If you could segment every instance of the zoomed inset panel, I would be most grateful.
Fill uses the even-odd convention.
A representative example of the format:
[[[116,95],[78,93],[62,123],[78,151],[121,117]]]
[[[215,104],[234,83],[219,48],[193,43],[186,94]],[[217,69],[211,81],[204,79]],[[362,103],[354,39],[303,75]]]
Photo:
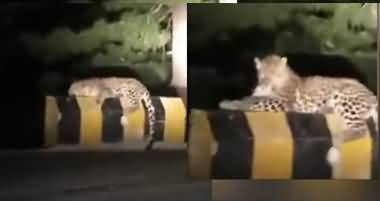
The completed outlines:
[[[194,178],[219,179],[288,179],[377,179],[380,172],[378,161],[379,153],[377,79],[378,52],[377,47],[377,3],[352,3],[348,4],[328,3],[310,3],[306,4],[292,3],[250,3],[246,4],[188,4],[188,102],[190,127],[188,149],[190,176]]]

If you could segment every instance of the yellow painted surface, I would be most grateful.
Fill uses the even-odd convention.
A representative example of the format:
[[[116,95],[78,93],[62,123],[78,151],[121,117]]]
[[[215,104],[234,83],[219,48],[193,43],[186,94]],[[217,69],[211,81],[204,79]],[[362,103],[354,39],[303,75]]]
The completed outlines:
[[[189,176],[196,178],[210,178],[210,173],[211,163],[213,155],[214,150],[213,149],[213,144],[215,144],[215,141],[213,137],[208,118],[207,117],[207,113],[202,111],[196,110],[192,110],[192,114],[190,116],[190,132],[188,148],[188,166]]]
[[[371,138],[369,133],[366,133],[366,136],[352,141],[346,142],[341,145],[342,161],[339,178],[352,179],[370,179],[371,175],[372,143]]]
[[[254,112],[245,113],[249,125],[254,134],[254,146],[252,164],[252,172],[251,174],[254,179],[291,179],[293,162],[293,140],[292,135],[287,123],[285,113]]]
[[[80,128],[80,140],[81,144],[88,145],[92,145],[101,144],[102,142],[102,115],[101,106],[97,103],[95,98],[89,97],[77,97],[77,99],[80,110],[81,123]]]
[[[165,110],[164,134],[164,141],[168,143],[175,144],[182,144],[184,143],[186,123],[186,109],[183,103],[182,99],[178,98],[160,97],[161,101]]]
[[[55,98],[53,97],[48,96],[45,98],[46,102],[45,111],[44,132],[44,145],[47,146],[52,146],[58,144],[58,134],[59,136],[58,130],[58,126],[60,119],[60,112]]]

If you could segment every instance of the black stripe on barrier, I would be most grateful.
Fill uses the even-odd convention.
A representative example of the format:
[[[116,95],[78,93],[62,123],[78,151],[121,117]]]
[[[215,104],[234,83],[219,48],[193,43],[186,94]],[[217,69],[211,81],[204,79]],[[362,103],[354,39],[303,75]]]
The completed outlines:
[[[379,165],[379,137],[375,127],[376,127],[374,120],[371,118],[367,120],[367,123],[371,137],[372,145],[372,149],[371,168],[371,179],[378,179],[379,177],[379,170],[380,172]]]
[[[184,143],[188,143],[189,141],[190,136],[191,132],[190,126],[191,126],[190,120],[187,118],[190,118],[191,113],[191,109],[190,108],[186,108],[185,115],[186,113],[185,128]]]
[[[81,117],[80,108],[76,98],[74,97],[56,97],[58,108],[59,106],[59,110],[61,113],[61,120],[59,121],[58,130],[58,144],[79,144],[80,142],[80,135]]]
[[[165,109],[162,103],[160,98],[153,98],[152,101],[155,111],[155,118],[156,122],[155,122],[154,127],[155,133],[154,133],[156,141],[161,141],[164,139],[165,125]],[[146,114],[146,124],[149,123],[148,117]],[[147,109],[144,110],[146,111],[145,113],[147,114]],[[148,131],[148,129],[145,130]],[[149,129],[149,126],[148,127]]]
[[[123,137],[123,127],[121,123],[121,118],[123,115],[123,110],[119,99],[115,98],[109,98],[104,101],[104,102],[101,109],[102,109],[102,141],[105,142],[118,142],[122,141]]]
[[[246,117],[243,112],[225,111],[220,112],[217,111],[213,112],[209,112],[208,117],[213,135],[216,135],[215,138],[218,143],[218,149],[212,160],[212,165],[211,170],[212,174],[212,178],[219,179],[249,179],[251,176],[252,160],[253,153],[252,132],[248,124]]]
[[[287,121],[293,136],[294,144],[293,173],[292,179],[330,179],[332,176],[332,169],[327,162],[327,154],[329,149],[332,145],[331,135],[324,116],[319,114],[306,114],[289,112],[287,115]]]

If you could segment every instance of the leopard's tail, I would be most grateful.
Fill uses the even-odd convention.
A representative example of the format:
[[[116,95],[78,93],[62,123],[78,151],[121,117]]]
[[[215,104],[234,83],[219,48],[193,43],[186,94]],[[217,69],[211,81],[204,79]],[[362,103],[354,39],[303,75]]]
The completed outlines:
[[[155,138],[154,133],[155,133],[154,129],[156,120],[155,112],[156,114],[155,108],[153,104],[151,96],[149,92],[148,91],[144,93],[143,97],[143,101],[147,112],[149,128],[148,136],[147,136],[149,143],[146,149],[150,150],[154,142]]]
[[[371,119],[373,120],[375,124],[375,128],[378,133],[378,106],[377,101],[368,112],[365,117],[366,120]]]
[[[373,120],[375,123],[375,128],[378,133],[378,105],[376,102],[376,105],[371,109],[370,116]]]
[[[327,159],[328,163],[332,166],[336,165],[341,159],[341,153],[337,147],[334,146],[330,148],[327,155]],[[378,105],[376,102],[370,110],[369,110],[367,114],[364,118],[367,119],[371,119],[374,121],[375,125],[376,132],[378,132]]]

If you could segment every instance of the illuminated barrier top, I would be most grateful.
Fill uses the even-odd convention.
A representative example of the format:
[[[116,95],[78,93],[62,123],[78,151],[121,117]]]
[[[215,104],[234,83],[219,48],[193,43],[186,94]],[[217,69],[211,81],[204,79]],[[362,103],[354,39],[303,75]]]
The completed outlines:
[[[334,114],[321,115],[293,113],[249,112],[233,111],[210,111],[192,110],[190,114],[190,125],[188,150],[189,166],[189,173],[191,177],[198,178],[229,179],[329,179],[333,178],[340,179],[373,179],[379,176],[378,159],[379,153],[378,136],[372,118],[368,123],[368,131],[364,137],[345,143],[340,146],[342,161],[332,168],[326,161],[327,152],[335,140],[334,136],[343,130],[343,120]]]
[[[144,135],[148,133],[149,125],[147,119],[147,111],[145,107],[141,107],[135,112],[129,113],[125,110],[123,110],[119,99],[113,98],[109,98],[101,105],[97,104],[95,98],[87,97],[57,97],[47,96],[46,98],[44,132],[44,146],[67,145],[97,145],[107,143],[120,143],[126,146],[130,143],[139,142],[143,141]],[[185,130],[186,110],[181,98],[173,97],[151,97],[156,111],[155,115],[156,121],[154,129],[155,133],[158,137],[158,143],[163,142],[169,144],[184,144],[185,140]]]

